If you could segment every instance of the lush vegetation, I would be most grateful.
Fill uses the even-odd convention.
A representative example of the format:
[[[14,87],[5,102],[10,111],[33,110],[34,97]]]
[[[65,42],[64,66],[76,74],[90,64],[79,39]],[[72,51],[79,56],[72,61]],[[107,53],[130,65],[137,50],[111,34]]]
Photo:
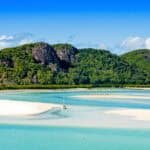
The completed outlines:
[[[45,85],[37,84],[27,85],[23,85],[9,84],[11,85],[7,84],[7,85],[5,84],[0,86],[0,90],[19,89],[67,89],[74,88],[72,89],[77,88],[89,88],[87,89],[96,88],[101,88],[105,87],[114,88],[131,88],[129,87],[134,88],[150,88],[150,85],[146,84],[148,85],[143,84],[145,85],[139,84],[103,84],[95,85],[91,84],[75,85],[55,85],[57,84],[53,85]]]
[[[122,56],[118,56],[113,54],[108,51],[104,50],[90,49],[78,49],[69,44],[65,44],[49,45],[45,43],[35,43],[29,44],[13,48],[4,49],[0,51],[0,88],[11,88],[15,87],[30,88],[50,88],[67,87],[65,88],[74,87],[84,87],[107,86],[123,86],[127,84],[135,85],[144,85],[146,86],[150,84],[150,50],[140,50],[129,53]]]
[[[150,73],[150,50],[146,49],[142,49],[140,50],[136,50],[125,54],[121,56],[124,60],[133,65],[135,65],[140,69],[148,73]]]

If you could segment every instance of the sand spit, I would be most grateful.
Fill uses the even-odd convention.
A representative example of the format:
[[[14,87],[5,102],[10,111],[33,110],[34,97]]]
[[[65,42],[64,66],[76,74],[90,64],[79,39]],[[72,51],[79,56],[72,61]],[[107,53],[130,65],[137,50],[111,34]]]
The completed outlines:
[[[91,95],[80,95],[74,96],[72,97],[83,99],[113,99],[111,98],[116,99],[146,99],[150,100],[150,97],[148,96],[142,96],[140,95],[141,96],[136,95],[138,96],[132,95],[119,95],[105,94],[106,95],[102,94],[101,95],[99,94],[94,94],[96,95],[93,94]]]
[[[47,103],[29,102],[19,101],[7,100],[0,100],[0,116],[22,116],[35,115],[43,113],[54,109],[59,108],[61,109],[61,107],[62,106],[58,105]]]
[[[136,120],[146,121],[150,121],[150,110],[138,109],[116,109],[114,110],[106,111],[105,114],[110,114],[123,116],[126,117],[124,116],[128,117],[131,117]]]

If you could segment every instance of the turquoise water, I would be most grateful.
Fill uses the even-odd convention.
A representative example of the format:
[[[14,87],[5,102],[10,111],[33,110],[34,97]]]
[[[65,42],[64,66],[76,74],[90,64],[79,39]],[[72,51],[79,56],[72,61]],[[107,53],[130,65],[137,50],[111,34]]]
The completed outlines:
[[[53,103],[62,104],[62,99],[64,99],[66,104],[69,105],[88,106],[95,106],[114,107],[137,108],[150,109],[150,101],[143,99],[138,100],[132,99],[124,100],[120,99],[114,100],[116,99],[110,99],[110,101],[106,101],[105,99],[97,100],[87,101],[88,99],[87,97],[87,100],[80,100],[76,98],[71,97],[74,96],[78,95],[102,94],[117,94],[122,95],[120,94],[127,95],[139,95],[144,97],[145,96],[150,96],[150,90],[137,90],[119,89],[110,89],[106,90],[98,90],[84,91],[78,92],[80,91],[68,92],[70,91],[64,92],[38,92],[40,93],[34,92],[24,92],[17,94],[19,93],[0,93],[0,99],[4,99],[21,100],[37,102],[48,102]]]
[[[83,128],[77,128],[55,127],[45,127],[23,126],[14,126],[2,125],[4,126],[0,126],[0,149],[7,150],[51,150],[49,149],[56,150],[110,150],[149,150],[150,148],[150,131],[146,130],[142,130],[112,129],[105,129]]]
[[[0,93],[0,99],[20,100],[29,101],[45,102],[62,103],[62,99],[64,99],[66,104],[73,108],[64,113],[49,114],[45,114],[43,118],[40,115],[35,118],[25,119],[32,124],[28,125],[10,124],[15,118],[9,118],[7,124],[0,123],[0,150],[64,150],[150,150],[150,128],[142,128],[138,129],[137,126],[141,123],[139,122],[137,123],[131,120],[130,125],[133,122],[136,124],[134,128],[117,128],[119,127],[114,128],[90,127],[92,128],[84,127],[77,127],[74,123],[74,127],[67,126],[68,121],[69,119],[76,120],[76,116],[79,112],[79,121],[81,118],[81,125],[83,119],[86,118],[89,120],[89,123],[92,122],[93,116],[86,116],[86,114],[89,114],[89,111],[95,115],[95,119],[99,119],[96,115],[99,111],[112,109],[115,108],[131,108],[150,109],[150,101],[143,99],[125,99],[127,100],[119,99],[111,99],[107,101],[103,99],[97,100],[82,100],[71,97],[76,95],[95,94],[103,94],[110,93],[108,94],[131,95],[150,96],[150,90],[139,90],[117,89],[108,89],[104,90],[96,90],[86,91],[78,92],[80,91],[48,92],[21,92],[13,93],[15,92]],[[51,122],[57,122],[61,123],[66,121],[66,125],[55,126],[51,125]],[[35,120],[41,123],[42,125],[36,124]],[[18,118],[19,123],[25,120],[19,119]],[[46,124],[43,123],[48,120],[50,121]],[[146,124],[150,127],[150,121]],[[101,120],[106,117],[101,116]],[[72,111],[75,109],[78,111]],[[62,117],[64,119],[61,121]],[[34,125],[31,123],[34,122]]]

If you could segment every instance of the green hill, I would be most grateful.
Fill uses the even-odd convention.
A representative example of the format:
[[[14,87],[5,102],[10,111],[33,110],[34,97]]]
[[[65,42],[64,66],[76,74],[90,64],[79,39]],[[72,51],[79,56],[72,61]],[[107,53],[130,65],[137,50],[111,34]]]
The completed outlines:
[[[125,54],[121,56],[124,60],[131,64],[134,64],[135,65],[140,69],[150,74],[150,50],[146,49],[142,49],[140,50],[136,50]]]
[[[37,85],[46,84],[64,84],[68,85],[89,84],[95,85],[104,84],[149,84],[150,80],[148,75],[149,69],[149,63],[148,63],[150,56],[148,51],[142,56],[142,52],[136,56],[141,56],[139,61],[137,64],[138,58],[134,63],[128,59],[130,55],[126,54],[120,57],[109,52],[109,51],[97,49],[78,49],[71,45],[67,44],[62,44],[50,45],[46,43],[39,42],[39,43],[28,44],[20,46],[13,48],[7,48],[0,51],[0,84],[12,84],[24,85],[39,84]],[[141,70],[140,64],[143,68]],[[135,51],[132,52],[135,53]]]

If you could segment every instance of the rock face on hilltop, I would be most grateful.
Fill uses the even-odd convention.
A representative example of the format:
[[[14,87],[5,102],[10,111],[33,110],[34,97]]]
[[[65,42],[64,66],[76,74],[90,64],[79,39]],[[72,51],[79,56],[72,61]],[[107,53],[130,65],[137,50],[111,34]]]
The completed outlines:
[[[13,63],[11,59],[9,58],[5,58],[7,59],[0,59],[0,65],[7,67],[13,67]]]
[[[36,62],[41,64],[42,65],[48,66],[52,71],[57,71],[61,68],[59,68],[60,64],[60,62],[55,50],[54,49],[53,47],[46,43],[39,42],[41,43],[36,43],[34,47],[32,49],[32,56],[33,58]]]
[[[40,42],[41,43],[36,43],[34,47],[32,49],[32,56],[34,60],[38,63],[42,64],[43,65],[49,65],[52,70],[55,71],[59,68],[58,67],[59,65],[60,69],[68,69],[71,64],[75,61],[75,57],[78,51],[76,48],[71,45],[67,44],[59,44],[51,46],[49,44]]]
[[[78,52],[78,50],[74,47],[72,45],[66,44],[57,44],[52,46],[54,47],[54,48],[57,54],[57,55],[62,62],[65,62],[69,64],[73,63],[75,59],[75,56]]]
[[[54,49],[49,44],[43,43],[37,43],[33,49],[32,50],[32,55],[33,57],[36,61],[37,62],[43,65],[56,64],[59,62],[58,58]]]

